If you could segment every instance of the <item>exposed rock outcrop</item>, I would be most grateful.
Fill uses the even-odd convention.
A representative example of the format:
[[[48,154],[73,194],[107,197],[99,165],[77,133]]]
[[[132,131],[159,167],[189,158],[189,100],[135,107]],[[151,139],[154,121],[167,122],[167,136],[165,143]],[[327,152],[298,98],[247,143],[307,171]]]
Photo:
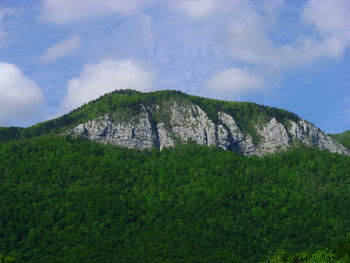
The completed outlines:
[[[231,150],[246,156],[255,155],[264,155],[268,153],[273,153],[279,150],[285,150],[292,145],[305,144],[309,146],[314,146],[324,150],[350,155],[349,151],[344,147],[333,139],[311,124],[303,120],[297,122],[290,120],[287,126],[273,118],[265,124],[256,125],[256,134],[258,134],[258,138],[254,140],[252,135],[242,130],[231,115],[221,111],[217,113],[217,120],[214,122],[199,106],[194,104],[180,105],[174,102],[167,110],[168,117],[166,122],[158,121],[152,117],[152,109],[148,109],[142,105],[140,113],[129,120],[122,120],[118,117],[118,113],[111,115],[105,115],[78,125],[66,133],[85,137],[91,140],[103,143],[109,143],[128,148],[148,149],[154,147],[161,148],[174,146],[177,143],[185,143],[192,140],[198,144],[211,146],[215,145],[227,150]],[[158,104],[154,110],[160,110]]]
[[[109,115],[102,116],[85,123],[80,124],[68,132],[70,134],[83,136],[93,141],[96,141],[102,143],[109,143],[129,148],[148,149],[148,148],[157,147],[159,144],[156,133],[152,127],[151,120],[149,113],[144,109],[140,114],[128,122],[119,122],[114,118]]]

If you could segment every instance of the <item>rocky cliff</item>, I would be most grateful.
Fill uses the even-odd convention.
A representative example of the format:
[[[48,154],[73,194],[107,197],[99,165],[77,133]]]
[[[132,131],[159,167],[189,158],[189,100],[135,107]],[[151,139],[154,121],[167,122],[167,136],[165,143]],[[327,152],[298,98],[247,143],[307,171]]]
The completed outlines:
[[[241,115],[235,114],[230,114],[230,110],[219,110],[213,114],[207,114],[205,109],[193,101],[187,99],[186,102],[166,98],[167,103],[160,102],[156,103],[145,103],[141,101],[137,106],[137,111],[126,118],[123,112],[116,111],[104,114],[71,127],[65,134],[84,137],[97,142],[114,144],[122,147],[142,149],[171,147],[178,143],[185,143],[192,141],[201,145],[216,146],[248,156],[253,155],[261,156],[281,150],[285,150],[292,146],[302,144],[343,154],[350,155],[350,151],[310,123],[300,118],[283,119],[283,123],[278,121],[278,117],[266,115],[256,117],[258,121],[248,130],[240,118],[241,125],[235,120]]]

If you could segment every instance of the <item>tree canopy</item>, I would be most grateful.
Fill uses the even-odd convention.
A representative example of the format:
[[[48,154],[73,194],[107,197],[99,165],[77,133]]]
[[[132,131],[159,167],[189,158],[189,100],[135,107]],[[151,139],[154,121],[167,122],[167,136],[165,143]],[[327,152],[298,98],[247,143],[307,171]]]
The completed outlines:
[[[262,262],[281,250],[292,255],[303,251],[311,255],[347,237],[350,232],[350,157],[307,148],[298,148],[271,156],[246,158],[229,151],[192,144],[166,149],[160,152],[156,150],[142,151],[122,149],[109,145],[103,145],[85,140],[47,135],[32,139],[24,139],[0,143],[0,253],[16,258],[17,262],[197,262]]]

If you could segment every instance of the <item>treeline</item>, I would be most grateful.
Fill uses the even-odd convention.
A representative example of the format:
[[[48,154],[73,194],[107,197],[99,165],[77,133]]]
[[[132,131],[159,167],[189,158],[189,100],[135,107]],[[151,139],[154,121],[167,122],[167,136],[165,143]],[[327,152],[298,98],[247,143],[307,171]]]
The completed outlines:
[[[304,261],[284,261],[289,262],[306,262],[316,253],[345,238],[350,231],[350,157],[312,149],[300,148],[271,156],[246,158],[229,151],[190,144],[162,150],[140,151],[123,149],[79,139],[49,136],[28,140],[20,140],[0,143],[0,253],[15,258],[17,262],[153,262],[187,262],[257,262],[273,260],[283,251],[292,256],[304,251],[308,256]],[[342,258],[332,250],[336,260]]]

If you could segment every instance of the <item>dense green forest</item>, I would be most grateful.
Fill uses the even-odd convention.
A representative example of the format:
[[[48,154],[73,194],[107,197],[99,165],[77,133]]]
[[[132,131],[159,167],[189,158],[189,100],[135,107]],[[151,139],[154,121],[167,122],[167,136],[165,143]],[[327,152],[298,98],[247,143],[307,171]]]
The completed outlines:
[[[157,262],[182,263],[199,262],[348,262],[350,223],[350,157],[314,149],[300,148],[265,157],[244,157],[220,149],[189,144],[163,150],[142,151],[122,149],[109,145],[103,145],[84,140],[47,135],[33,139],[24,139],[0,143],[0,254],[0,262],[14,258],[19,262]]]

